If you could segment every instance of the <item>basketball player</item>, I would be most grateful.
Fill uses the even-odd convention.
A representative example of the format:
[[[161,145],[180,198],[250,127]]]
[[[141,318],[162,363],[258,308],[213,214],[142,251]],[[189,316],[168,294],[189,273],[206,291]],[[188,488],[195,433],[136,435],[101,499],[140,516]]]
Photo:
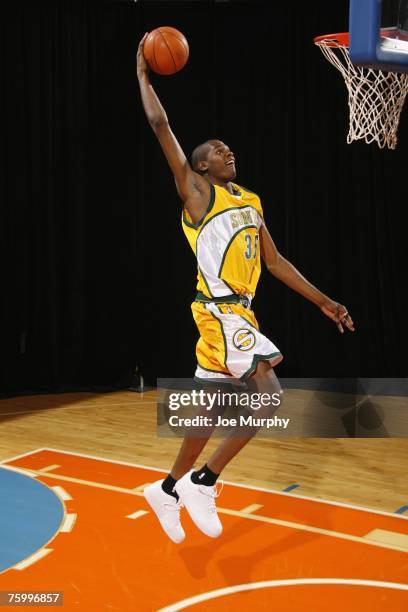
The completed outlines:
[[[330,299],[311,284],[279,253],[265,225],[260,199],[257,195],[235,183],[236,171],[234,154],[221,140],[213,139],[199,145],[193,152],[190,165],[171,129],[165,112],[149,80],[147,64],[143,54],[145,35],[139,45],[137,56],[137,72],[142,102],[147,118],[158,140],[174,176],[178,193],[183,203],[183,229],[198,261],[198,293],[191,309],[200,334],[196,351],[198,363],[195,378],[205,383],[208,379],[222,381],[237,380],[246,381],[249,388],[272,394],[282,391],[272,368],[282,360],[282,355],[276,346],[260,332],[254,314],[250,308],[259,278],[262,258],[268,270],[277,278],[312,302],[343,331],[343,326],[354,332],[353,322],[345,307]],[[176,543],[183,541],[185,534],[180,521],[180,507],[185,506],[195,524],[209,537],[218,537],[223,529],[215,508],[216,481],[222,470],[257,432],[251,431],[243,435],[227,436],[201,470],[194,471],[192,467],[208,440],[208,436],[201,437],[185,436],[174,465],[168,477],[145,488],[145,496],[168,536]]]

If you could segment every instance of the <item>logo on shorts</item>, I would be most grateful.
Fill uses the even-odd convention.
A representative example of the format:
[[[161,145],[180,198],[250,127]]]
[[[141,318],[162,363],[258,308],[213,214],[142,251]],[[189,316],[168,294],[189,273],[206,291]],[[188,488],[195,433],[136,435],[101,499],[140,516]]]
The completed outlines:
[[[247,351],[252,349],[256,342],[255,334],[251,331],[243,328],[236,331],[233,336],[233,340],[234,346],[238,349],[242,351]]]

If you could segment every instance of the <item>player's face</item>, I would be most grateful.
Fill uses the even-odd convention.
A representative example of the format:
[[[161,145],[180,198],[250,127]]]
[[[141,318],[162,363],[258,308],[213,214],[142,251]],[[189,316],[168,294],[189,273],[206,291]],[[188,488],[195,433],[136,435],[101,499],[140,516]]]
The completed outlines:
[[[233,180],[236,176],[235,156],[234,155],[227,145],[220,141],[213,141],[213,142],[207,156],[208,174],[218,179],[225,181]]]

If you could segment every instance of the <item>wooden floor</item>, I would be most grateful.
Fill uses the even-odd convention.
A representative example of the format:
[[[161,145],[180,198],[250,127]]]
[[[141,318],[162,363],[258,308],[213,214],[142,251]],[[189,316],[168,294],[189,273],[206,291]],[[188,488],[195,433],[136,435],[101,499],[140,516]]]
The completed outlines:
[[[49,448],[72,451],[154,467],[170,469],[180,443],[179,439],[158,438],[156,434],[156,391],[140,394],[126,391],[106,394],[76,393],[13,398],[0,400],[0,461],[40,448]],[[408,503],[408,479],[407,472],[408,438],[315,438],[288,437],[279,439],[255,438],[223,472],[224,478],[233,482],[251,484],[281,491],[292,484],[299,484],[296,494],[349,503],[392,512]],[[285,392],[285,403],[295,411],[310,404],[311,398],[316,402],[316,393],[307,391],[294,390]],[[220,440],[210,440],[199,462],[201,466]],[[400,402],[402,398],[389,398],[390,408]]]

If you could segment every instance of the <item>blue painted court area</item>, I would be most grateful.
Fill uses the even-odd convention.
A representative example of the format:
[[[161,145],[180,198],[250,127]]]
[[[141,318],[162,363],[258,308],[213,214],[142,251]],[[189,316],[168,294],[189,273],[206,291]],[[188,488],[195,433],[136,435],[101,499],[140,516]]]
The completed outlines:
[[[0,468],[0,572],[12,566],[26,558],[48,543],[58,530],[64,515],[64,507],[57,495],[47,486],[33,478],[4,468]]]

